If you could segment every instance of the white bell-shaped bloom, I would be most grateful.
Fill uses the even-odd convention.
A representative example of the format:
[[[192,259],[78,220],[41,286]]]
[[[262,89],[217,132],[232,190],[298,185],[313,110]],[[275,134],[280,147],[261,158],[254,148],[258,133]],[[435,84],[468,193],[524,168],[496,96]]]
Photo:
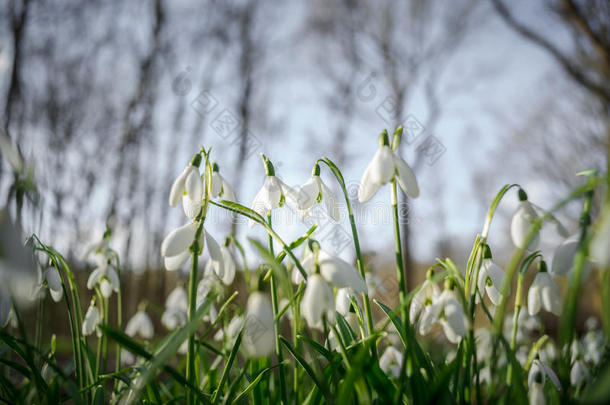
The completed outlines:
[[[522,200],[512,218],[510,228],[511,238],[514,245],[519,248],[525,247],[526,239],[530,230],[530,228],[533,222],[539,218],[532,204],[527,200]],[[537,232],[532,239],[526,249],[527,250],[532,251],[536,249],[539,244],[540,240],[539,232]]]
[[[196,303],[196,307],[199,308],[203,303],[206,297],[212,292],[218,294],[222,293],[222,286],[219,279],[212,273],[208,273],[209,270],[206,269],[204,276],[200,281],[197,288]]]
[[[187,179],[195,172],[199,177],[199,168],[192,164],[189,164],[175,180],[172,185],[169,196],[169,206],[176,206],[180,200],[182,196],[186,193],[186,185]]]
[[[326,185],[320,177],[319,174],[315,174],[317,169],[318,173],[320,168],[316,165],[313,176],[300,188],[298,205],[299,213],[302,219],[311,215],[311,210],[315,203],[323,203],[326,211],[329,216],[337,222],[340,218],[340,214],[335,195]]]
[[[101,323],[101,319],[100,314],[98,309],[93,302],[92,302],[87,311],[85,315],[84,320],[82,326],[82,334],[85,336],[91,335],[95,331],[98,337],[101,337],[101,331],[99,328],[99,324]]]
[[[482,295],[485,290],[493,305],[498,305],[500,302],[502,294],[501,292],[503,284],[505,280],[505,272],[497,264],[496,265],[490,257],[482,260],[481,268],[479,269],[478,288]],[[510,295],[510,288],[508,293]]]
[[[62,299],[63,295],[63,289],[62,285],[61,278],[58,271],[56,267],[51,267],[46,269],[44,273],[44,279],[49,289],[53,301],[58,302]]]
[[[301,313],[310,327],[319,329],[323,329],[323,317],[332,325],[335,321],[335,305],[332,290],[324,278],[317,274],[312,274],[307,280],[306,288],[301,303]]]
[[[242,344],[245,352],[249,357],[259,357],[271,355],[275,348],[274,319],[273,312],[269,296],[261,292],[256,291],[251,294],[248,299],[247,306]]]
[[[367,289],[366,282],[358,272],[355,267],[351,265],[347,262],[340,258],[332,255],[320,249],[318,256],[318,260],[320,269],[320,274],[331,284],[335,287],[340,288],[348,287],[359,293],[366,293]]]
[[[379,365],[382,371],[393,376],[395,378],[399,378],[403,359],[403,354],[393,346],[388,346],[382,355],[379,360]]]
[[[337,312],[344,316],[350,313],[351,303],[350,297],[355,297],[352,290],[349,288],[341,288],[337,290],[335,301],[335,307]]]
[[[571,274],[573,270],[573,265],[575,256],[578,250],[580,237],[580,234],[575,234],[568,238],[555,249],[552,261],[552,264],[550,272],[555,276],[562,275]],[[592,267],[590,261],[586,259],[582,271],[581,280],[583,281],[587,279],[591,271]]]
[[[250,208],[265,218],[272,210],[282,206],[285,200],[298,207],[299,193],[287,185],[274,175],[267,175],[261,189],[256,195]],[[257,223],[249,219],[249,226],[252,227]]]
[[[218,197],[224,200],[235,202],[236,198],[233,189],[225,179],[219,172],[216,164],[214,164],[213,167],[211,182],[211,195],[213,199]]]
[[[528,386],[531,388],[534,383],[540,383],[543,387],[545,384],[547,376],[548,377],[557,390],[561,390],[561,384],[559,379],[553,370],[544,363],[538,359],[535,359],[532,363],[530,370],[528,374]]]
[[[528,292],[528,311],[530,315],[535,315],[539,312],[541,308],[558,316],[561,315],[562,309],[562,299],[558,288],[555,282],[549,273],[545,271],[537,273]]]
[[[120,282],[117,271],[115,269],[108,261],[107,257],[102,253],[98,253],[95,257],[97,264],[97,266],[90,275],[87,282],[87,288],[92,289],[98,284],[103,296],[106,298],[110,297],[113,291],[117,293],[120,289]]]
[[[211,245],[208,241],[208,250],[210,250],[210,255],[213,249],[214,251],[214,256],[211,255],[212,259],[206,264],[206,273],[213,271],[216,276],[227,286],[231,284],[235,278],[236,268],[235,262],[229,250],[226,246],[219,246],[217,251],[215,247],[211,250]]]
[[[204,189],[203,180],[198,170],[190,172],[185,181],[185,192],[182,198],[182,202],[183,210],[186,216],[192,219],[196,218],[199,213],[200,212],[203,198],[203,191]]]
[[[451,290],[444,290],[439,300],[443,305],[443,311],[441,317],[441,324],[448,340],[455,344],[459,343],[467,334],[469,327],[469,322],[455,292]]]
[[[187,312],[179,308],[172,307],[166,308],[162,315],[161,320],[161,324],[167,329],[171,331],[176,329],[185,325],[187,321]]]
[[[182,310],[184,312],[188,312],[188,296],[186,290],[180,285],[175,288],[170,293],[166,299],[165,308],[174,308]]]
[[[610,268],[610,206],[607,206],[602,214],[597,227],[596,226],[596,231],[590,245],[590,255],[591,257],[601,269],[606,269]]]
[[[164,239],[161,245],[161,254],[165,259],[165,265],[168,270],[176,270],[189,258],[189,248],[193,242],[197,231],[197,223],[193,222],[190,222],[171,231]],[[181,261],[180,265],[176,265]]]
[[[24,169],[24,164],[23,159],[16,144],[5,134],[3,132],[0,136],[0,151],[4,159],[8,161],[15,173],[21,173]]]
[[[573,387],[579,387],[589,380],[590,376],[589,370],[582,360],[576,360],[572,366],[570,373],[570,382]]]
[[[149,316],[143,311],[138,311],[128,322],[125,329],[125,333],[130,337],[134,337],[138,335],[144,339],[151,339],[154,335],[154,329],[153,324]]]
[[[394,152],[387,144],[387,135],[385,135],[385,141],[382,140],[380,145],[366,169],[361,179],[358,194],[358,198],[360,202],[365,202],[371,199],[376,193],[381,185],[388,183],[395,177],[401,189],[411,198],[416,198],[419,194],[419,190],[416,178],[412,170],[403,159]]]
[[[440,290],[436,284],[431,279],[426,279],[422,284],[418,291],[414,295],[409,308],[409,319],[412,324],[418,323],[420,334],[424,335],[427,334],[438,317],[440,311],[440,307],[432,308],[433,303],[435,303],[441,294]],[[429,310],[438,311],[435,313],[428,314]]]
[[[546,400],[544,392],[544,387],[540,382],[535,382],[531,384],[530,383],[528,393],[529,405],[546,405]]]

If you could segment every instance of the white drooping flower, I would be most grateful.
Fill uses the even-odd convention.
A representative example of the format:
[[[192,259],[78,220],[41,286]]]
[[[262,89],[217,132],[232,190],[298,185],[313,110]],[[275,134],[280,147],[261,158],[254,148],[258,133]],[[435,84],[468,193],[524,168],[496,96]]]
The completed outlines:
[[[109,263],[108,257],[103,253],[96,253],[95,258],[97,266],[90,275],[87,282],[87,288],[92,289],[98,284],[102,293],[105,298],[109,298],[113,291],[117,293],[120,289],[120,282],[118,274],[113,265]]]
[[[568,238],[556,248],[553,255],[552,264],[550,271],[553,276],[571,274],[573,270],[574,259],[579,247],[580,238],[580,234],[575,234]],[[583,281],[587,279],[591,270],[591,263],[586,259],[583,267],[581,279]]]
[[[562,299],[558,288],[555,282],[549,273],[543,270],[537,273],[528,292],[528,311],[530,315],[535,315],[539,312],[541,308],[558,316],[561,315],[562,309]]]
[[[262,187],[255,197],[252,203],[251,209],[259,214],[264,218],[274,209],[282,206],[287,199],[294,205],[298,207],[299,199],[299,193],[286,184],[281,180],[275,176],[275,172],[272,164],[265,155],[261,155],[265,166],[266,177]],[[249,219],[249,227],[255,226],[256,222]]]
[[[411,198],[417,198],[419,194],[419,190],[416,178],[412,170],[403,159],[390,148],[387,133],[386,131],[379,136],[379,147],[365,171],[361,179],[358,194],[358,198],[360,202],[365,202],[371,199],[376,193],[381,185],[383,185],[395,178],[403,191]]]
[[[326,211],[329,216],[336,221],[340,220],[340,215],[336,197],[330,188],[326,186],[326,185],[320,177],[320,169],[318,164],[316,163],[311,177],[300,189],[299,194],[298,207],[300,215],[302,219],[308,217],[311,213],[312,207],[317,203],[323,203]]]
[[[319,329],[323,329],[323,317],[330,324],[334,324],[335,320],[335,304],[332,289],[324,278],[316,273],[308,277],[305,291],[301,303],[301,313],[310,327]]]
[[[544,387],[547,376],[558,391],[561,389],[560,381],[552,369],[538,359],[533,361],[528,374],[528,385],[529,389],[528,396],[531,404],[546,404],[546,399],[544,393]]]
[[[388,346],[382,355],[379,360],[379,365],[382,371],[393,376],[395,378],[399,378],[403,359],[403,354],[393,346]]]
[[[85,315],[84,320],[82,326],[82,334],[85,336],[91,335],[95,331],[98,337],[101,337],[101,331],[99,328],[99,324],[101,323],[101,319],[100,314],[98,309],[95,305],[95,301],[92,301]]]
[[[338,257],[330,254],[324,250],[320,249],[318,253],[318,264],[320,269],[320,273],[323,278],[335,287],[340,288],[350,287],[353,291],[360,293],[367,293],[367,287],[366,283],[355,267]],[[315,258],[313,254],[308,254],[302,262],[303,267],[308,274],[312,274],[315,267]],[[293,282],[295,277],[293,273]]]
[[[58,302],[62,299],[63,295],[63,289],[62,285],[61,278],[58,271],[56,267],[48,267],[43,274],[44,280],[49,289],[53,301]]]
[[[573,387],[579,387],[589,380],[590,376],[589,370],[582,360],[578,359],[573,364],[570,373],[570,382]]]
[[[409,314],[410,322],[413,324],[417,323],[419,332],[420,334],[425,335],[428,333],[438,318],[441,307],[432,305],[437,301],[441,294],[440,290],[436,284],[431,280],[427,278],[413,297],[409,310]]]
[[[515,246],[519,248],[525,247],[526,250],[532,251],[536,249],[540,241],[540,235],[537,231],[529,243],[526,248],[525,246],[526,240],[533,222],[537,220],[538,216],[532,204],[527,200],[527,196],[520,189],[520,201],[517,209],[511,220],[510,232],[512,241]]]
[[[462,306],[459,302],[456,293],[452,290],[445,289],[439,298],[439,301],[443,303],[443,309],[440,321],[446,336],[449,341],[455,344],[459,343],[467,334],[469,327],[469,322],[464,311]]]
[[[337,290],[335,301],[335,307],[337,312],[346,317],[349,312],[350,314],[351,302],[350,297],[356,298],[353,292],[350,288],[341,288]]]
[[[242,344],[247,355],[254,358],[266,356],[270,355],[275,350],[274,318],[270,298],[265,294],[256,290],[248,298]]]
[[[213,198],[221,197],[224,200],[235,202],[236,198],[233,189],[225,179],[219,172],[218,165],[214,162],[212,165],[211,192],[212,199]]]
[[[220,253],[216,251],[213,257],[217,257],[219,253],[222,258],[222,262],[217,262],[219,261],[213,259],[209,260],[206,266],[205,273],[212,272],[227,286],[231,284],[235,278],[236,268],[235,262],[227,246],[223,245],[219,247]],[[209,249],[212,246],[208,243]]]
[[[161,254],[164,258],[164,265],[168,271],[173,271],[178,269],[188,260],[191,255],[189,248],[193,244],[197,231],[198,226],[196,222],[191,222],[173,230],[166,236],[161,245]],[[222,253],[218,244],[214,238],[202,226],[201,234],[199,238],[199,247],[201,253],[207,242],[207,248],[214,265],[219,268],[224,266],[223,261]]]
[[[201,154],[196,154],[191,161],[175,180],[172,185],[169,196],[169,206],[176,206],[180,200],[187,192],[187,180],[193,176],[199,177],[201,179],[199,172],[199,166],[201,162]],[[191,187],[197,187],[192,179]],[[196,197],[196,195],[191,194],[191,197]],[[189,191],[196,191],[193,188]]]
[[[610,248],[609,250],[610,242],[610,206],[606,206],[597,225],[595,233],[590,245],[590,255],[600,268],[605,269],[610,268]]]
[[[139,310],[128,322],[125,329],[125,333],[130,337],[134,337],[138,335],[144,339],[151,339],[154,335],[154,329],[153,324],[149,316],[143,310]]]
[[[173,330],[186,324],[188,309],[188,297],[185,289],[181,286],[177,286],[167,297],[165,305],[165,310],[161,318],[161,323],[169,330]]]
[[[502,287],[506,277],[504,271],[496,264],[495,264],[491,258],[485,258],[482,262],[480,270],[479,268],[478,288],[481,293],[486,292],[493,305],[499,305],[502,295]],[[510,295],[510,288],[508,293]]]

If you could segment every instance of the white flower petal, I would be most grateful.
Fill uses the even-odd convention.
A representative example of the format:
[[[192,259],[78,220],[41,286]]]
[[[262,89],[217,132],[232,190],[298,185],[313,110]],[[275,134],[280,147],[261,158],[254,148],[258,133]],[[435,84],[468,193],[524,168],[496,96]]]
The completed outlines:
[[[367,290],[366,282],[360,275],[355,268],[348,263],[338,257],[332,256],[322,251],[321,251],[319,255],[320,273],[327,281],[337,288],[350,287],[356,292],[365,293]]]
[[[171,231],[164,239],[161,246],[161,256],[168,257],[175,256],[187,250],[194,240],[197,229],[197,223],[191,222]]]
[[[87,284],[87,288],[89,289],[93,289],[98,283],[101,277],[102,277],[106,274],[105,268],[102,268],[98,267],[91,273],[88,279]]]
[[[102,279],[99,285],[100,285],[100,289],[103,297],[108,298],[112,295],[112,290],[113,292],[112,286],[106,277],[105,279]]]
[[[275,348],[274,323],[274,318],[271,303],[269,297],[261,292],[253,292],[248,299],[243,338],[242,344],[246,354],[250,357],[259,357],[271,355]]]
[[[185,289],[181,286],[177,286],[168,296],[165,304],[166,308],[175,308],[180,310],[184,312],[188,312],[188,297]]]
[[[394,159],[394,155],[389,146],[385,145],[379,147],[371,162],[372,169],[371,174],[371,179],[373,183],[385,184],[391,180],[394,176],[396,167]]]
[[[233,282],[235,275],[236,271],[236,267],[235,262],[228,248],[222,245],[220,249],[221,249],[224,267],[224,273],[221,279],[225,285],[229,285]]]
[[[417,181],[414,173],[408,165],[401,157],[394,153],[394,161],[397,171],[398,171],[397,180],[400,187],[409,197],[413,198],[417,198],[419,195],[419,189]]]
[[[336,311],[340,313],[341,315],[346,316],[350,312],[351,304],[350,296],[353,296],[349,288],[342,288],[337,290],[335,301],[335,307]]]
[[[187,176],[194,170],[197,168],[189,164],[175,180],[171,188],[169,196],[169,206],[177,206],[178,202],[183,195],[185,191],[185,184]]]
[[[311,328],[316,328],[321,329],[323,326],[323,316],[327,316],[327,322],[334,323],[334,315],[335,305],[332,290],[325,280],[320,275],[314,274],[308,278],[306,287],[301,304],[301,314]]]
[[[527,201],[521,201],[517,210],[513,216],[511,222],[511,239],[516,247],[525,247],[526,239],[532,224],[538,217],[531,203]],[[539,232],[537,232],[527,247],[527,250],[532,251],[536,249],[539,243],[540,237]]]
[[[298,206],[300,210],[307,210],[311,208],[317,201],[319,195],[321,191],[320,185],[319,176],[313,176],[301,187],[300,192]]]
[[[174,271],[180,269],[184,263],[188,260],[190,256],[190,252],[187,250],[175,256],[164,257],[164,263],[166,270],[170,271]]]
[[[203,192],[203,181],[200,174],[198,170],[193,170],[187,177],[185,183],[185,187],[186,195],[190,197],[193,201],[201,201]]]
[[[93,333],[96,329],[101,319],[97,307],[93,306],[89,306],[84,319],[82,326],[82,334],[87,336]]]
[[[335,221],[339,221],[340,217],[340,214],[338,206],[336,197],[332,191],[326,186],[324,182],[320,180],[320,183],[322,191],[322,201],[325,205],[326,210],[329,216]]]
[[[540,294],[540,288],[533,283],[528,292],[528,312],[530,316],[536,315],[540,310],[542,306]]]
[[[223,255],[223,253],[220,247],[214,238],[210,234],[209,232],[205,232],[205,240],[207,244],[207,248],[210,255],[210,259],[213,263],[212,265],[215,272],[218,277],[222,279],[224,277],[225,269]]]
[[[218,197],[221,194],[223,186],[223,179],[219,172],[214,172],[212,173],[211,186],[211,197],[214,198]]]
[[[358,191],[358,200],[362,203],[367,201],[371,199],[375,195],[379,188],[381,184],[373,182],[371,174],[373,170],[371,162],[364,172],[362,177],[360,183]]]
[[[44,277],[51,291],[59,292],[63,291],[62,287],[61,278],[58,271],[55,267],[51,267],[46,269],[44,273]]]

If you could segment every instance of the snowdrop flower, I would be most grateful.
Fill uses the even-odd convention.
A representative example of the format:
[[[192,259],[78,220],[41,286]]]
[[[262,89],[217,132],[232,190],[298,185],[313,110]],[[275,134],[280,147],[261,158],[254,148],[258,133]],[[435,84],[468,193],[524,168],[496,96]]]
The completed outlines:
[[[335,322],[335,305],[332,290],[324,278],[318,274],[314,274],[308,277],[306,288],[301,303],[301,312],[308,325],[312,328],[323,329],[323,317],[325,317],[326,321],[332,324]]]
[[[142,308],[129,320],[126,326],[125,333],[129,336],[134,338],[137,334],[144,339],[151,339],[154,335],[154,328],[152,322],[150,318]]]
[[[340,215],[335,195],[326,185],[320,177],[320,166],[316,163],[313,169],[311,178],[301,187],[299,194],[298,206],[300,215],[302,219],[311,215],[311,210],[315,203],[323,203],[326,211],[329,216],[336,221],[340,220]]]
[[[199,167],[201,163],[201,154],[196,154],[191,160],[191,161],[182,172],[175,180],[172,185],[169,196],[169,206],[176,206],[182,197],[187,193],[191,198],[198,196],[192,192],[197,191],[196,188],[202,186],[202,183],[197,187],[195,180],[197,178],[201,179],[199,172]],[[187,189],[187,184],[190,180],[191,183]],[[186,191],[189,187],[190,190]],[[188,191],[191,191],[190,195]]]
[[[84,320],[82,326],[82,334],[85,336],[91,335],[95,330],[98,337],[101,337],[101,331],[99,328],[99,324],[101,323],[101,319],[99,311],[95,304],[95,300],[92,300],[90,305],[85,315]]]
[[[337,312],[344,316],[350,313],[351,306],[351,302],[350,297],[355,297],[352,290],[349,288],[339,288],[337,292],[335,300],[335,307]]]
[[[531,390],[533,384],[538,383],[543,387],[546,382],[547,377],[549,378],[557,390],[561,390],[561,384],[559,381],[559,379],[553,370],[539,359],[537,359],[532,362],[529,373],[527,376],[527,383]]]
[[[186,291],[182,286],[177,286],[167,297],[165,305],[166,308],[161,318],[161,324],[169,330],[173,330],[187,323],[188,299]]]
[[[221,262],[212,259],[207,262],[205,272],[207,273],[213,271],[216,276],[226,285],[230,285],[233,281],[235,276],[236,270],[236,265],[234,260],[227,246],[224,245],[219,247],[218,247],[220,251],[219,255],[223,258]],[[214,256],[218,255],[217,251]],[[216,250],[216,246],[212,249]],[[210,247],[210,244],[207,245]]]
[[[590,244],[590,255],[592,259],[596,261],[600,268],[605,269],[610,268],[610,248],[609,250],[610,242],[610,206],[606,206],[606,207],[602,214],[598,224],[596,232]]]
[[[528,397],[530,405],[546,405],[546,399],[544,393],[544,387],[542,383],[537,381],[535,381],[529,385]]]
[[[211,192],[212,198],[222,197],[222,199],[234,202],[236,201],[235,193],[234,193],[233,189],[219,172],[219,167],[215,161],[212,165]]]
[[[63,295],[63,289],[61,279],[57,269],[54,267],[50,267],[44,271],[43,277],[46,284],[49,289],[51,296],[54,302],[58,302],[62,299]]]
[[[208,273],[208,269],[205,270],[204,276],[198,283],[196,299],[196,305],[198,309],[201,306],[206,297],[212,292],[216,294],[222,294],[222,286],[219,279],[212,273]]]
[[[555,276],[572,273],[573,268],[574,258],[578,250],[580,239],[580,234],[575,234],[568,238],[555,249],[552,260],[551,273]],[[587,279],[591,270],[591,263],[586,259],[582,272],[582,281]]]
[[[298,206],[299,198],[299,193],[294,190],[283,182],[279,178],[275,176],[275,171],[273,165],[265,155],[261,154],[265,168],[266,176],[263,186],[256,195],[252,203],[252,210],[258,213],[265,218],[274,209],[282,206],[287,199],[296,206]],[[249,220],[250,228],[255,225],[255,221]]]
[[[551,275],[546,270],[546,265],[544,261],[541,261],[539,265],[539,270],[528,292],[528,311],[530,315],[536,315],[542,307],[547,311],[559,316],[562,311],[562,302],[559,290]]]
[[[396,179],[401,189],[411,198],[417,198],[419,194],[419,188],[414,173],[404,160],[399,156],[390,148],[387,131],[384,131],[379,138],[379,147],[365,171],[361,179],[358,194],[358,198],[360,202],[365,202],[371,199],[376,193],[380,186]]]
[[[398,378],[400,375],[401,367],[403,360],[403,354],[394,347],[392,346],[388,346],[382,355],[379,360],[379,365],[382,371],[383,371],[387,374],[391,374],[394,378]]]
[[[112,294],[113,291],[118,292],[120,288],[120,281],[117,272],[113,266],[109,264],[108,257],[103,253],[96,253],[95,259],[97,266],[90,275],[87,282],[87,288],[92,289],[97,285],[99,285],[102,294],[105,298],[109,298]]]
[[[534,208],[533,204],[530,203],[524,190],[520,189],[519,192],[519,198],[520,202],[516,211],[512,218],[510,228],[511,238],[515,246],[519,248],[525,247],[526,239],[530,230],[531,224],[539,218]],[[532,251],[536,249],[539,244],[540,240],[539,232],[536,233],[526,248],[526,250]]]
[[[451,342],[455,344],[459,343],[463,337],[465,337],[469,328],[469,324],[468,320],[455,292],[449,289],[445,289],[439,298],[439,302],[442,303],[443,309],[440,321],[447,339]]]
[[[436,284],[428,277],[422,284],[420,288],[414,296],[411,302],[409,310],[409,317],[412,324],[418,323],[419,334],[426,335],[430,330],[440,314],[440,306],[434,306],[441,294],[440,290]]]
[[[485,247],[485,255],[479,270],[478,282],[477,286],[481,294],[486,292],[492,304],[497,306],[500,302],[502,295],[502,287],[506,276],[505,275],[503,270],[498,265],[494,263],[491,257],[491,252],[487,244]],[[510,289],[508,293],[510,295]]]
[[[579,387],[585,383],[590,377],[590,373],[587,367],[582,360],[578,359],[580,360],[576,360],[572,366],[570,373],[570,382],[573,387]]]
[[[270,300],[268,296],[261,292],[257,291],[249,295],[248,299],[244,330],[244,340],[241,342],[248,357],[260,357],[270,355],[275,350],[274,322],[273,312]]]
[[[21,173],[24,169],[25,165],[22,157],[20,152],[18,148],[10,138],[3,132],[0,136],[0,151],[3,157],[8,161],[15,173]]]
[[[193,243],[197,232],[198,223],[191,222],[173,230],[166,236],[161,245],[161,254],[164,258],[164,265],[168,271],[173,271],[179,269],[189,258],[191,254],[190,247]],[[202,227],[199,241],[200,254],[206,243],[209,254],[214,265],[219,269],[224,266],[222,252],[216,240]]]
[[[173,308],[167,308],[162,315],[161,320],[161,324],[167,329],[171,331],[185,325],[187,320],[187,312],[186,312],[178,308],[171,307]]]
[[[350,287],[353,291],[360,293],[367,293],[367,287],[366,283],[354,266],[340,258],[332,255],[321,249],[318,252],[317,258],[321,276],[327,281],[335,287],[340,288]],[[302,265],[308,274],[312,274],[315,267],[315,254],[310,254],[303,260]]]

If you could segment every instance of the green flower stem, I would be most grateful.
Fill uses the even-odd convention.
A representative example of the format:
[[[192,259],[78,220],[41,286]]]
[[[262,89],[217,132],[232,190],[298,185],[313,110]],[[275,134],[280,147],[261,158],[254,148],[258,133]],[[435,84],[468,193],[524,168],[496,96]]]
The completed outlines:
[[[278,306],[278,298],[276,280],[272,271],[270,280],[271,288],[271,295],[274,319],[274,328],[276,351],[277,360],[278,364],[280,393],[282,403],[288,404],[286,384],[285,373],[283,362],[283,356],[280,341],[280,325],[281,319],[277,316],[279,311]],[[274,256],[273,245],[273,236],[269,234],[268,239],[270,253]],[[270,228],[272,227],[272,222],[271,215],[270,212],[267,216],[267,222]]]
[[[517,338],[518,327],[518,323],[520,311],[522,307],[522,291],[523,287],[524,275],[521,271],[518,276],[517,289],[515,299],[513,321],[513,325],[511,337],[510,347],[513,352],[515,351]],[[512,363],[509,362],[508,365],[506,381],[509,386],[511,385],[512,375]]]
[[[340,171],[334,163],[328,158],[326,157],[317,161],[325,163],[331,170],[335,176],[342,190],[346,204],[356,255],[358,272],[366,281],[364,263],[360,247],[359,239],[352,208],[349,198],[344,179]],[[367,325],[369,335],[374,334],[374,327],[369,296],[365,293],[362,294]],[[372,345],[373,353],[376,357],[376,345]]]
[[[573,269],[573,276],[568,291],[568,298],[564,310],[565,315],[562,319],[562,324],[560,336],[562,345],[569,345],[572,341],[573,335],[576,325],[576,318],[578,307],[578,300],[581,283],[583,269],[585,265],[588,254],[588,248],[590,237],[589,227],[591,223],[590,214],[592,206],[594,193],[592,188],[584,194],[584,202],[580,220],[581,230],[578,249],[574,258]],[[593,184],[595,177],[591,175],[586,184]]]
[[[189,297],[188,320],[190,322],[195,314],[196,310],[196,300],[198,271],[198,258],[199,254],[198,237],[196,237],[191,248],[192,250],[192,262],[189,280]],[[188,346],[186,362],[186,378],[189,383],[196,386],[195,381],[195,338],[194,334],[189,336],[188,341]],[[192,392],[188,389],[186,401],[189,405],[194,404],[194,397]],[[198,235],[201,233],[202,225],[201,223],[198,230]]]
[[[391,184],[391,200],[393,212],[395,244],[396,264],[397,280],[399,284],[399,291],[400,313],[403,325],[406,325],[407,320],[406,303],[406,297],[407,293],[406,288],[406,279],[405,274],[402,249],[397,202],[397,191],[396,180],[394,179]]]

